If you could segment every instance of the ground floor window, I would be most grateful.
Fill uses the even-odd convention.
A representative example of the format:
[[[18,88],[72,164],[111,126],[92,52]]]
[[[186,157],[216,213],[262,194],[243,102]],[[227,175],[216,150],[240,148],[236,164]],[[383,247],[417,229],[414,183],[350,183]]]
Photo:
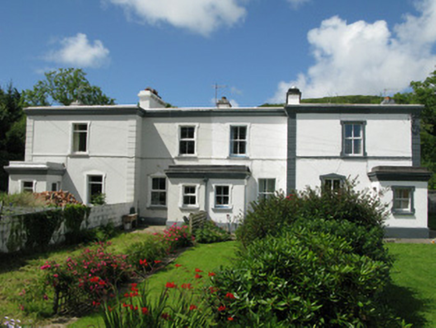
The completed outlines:
[[[320,176],[321,182],[321,186],[323,191],[336,192],[340,190],[343,186],[346,180],[345,176],[340,175],[331,173],[333,174],[324,175]]]
[[[393,203],[392,212],[395,214],[413,214],[414,212],[413,196],[414,188],[412,187],[392,186],[393,196]]]
[[[266,199],[274,195],[276,188],[276,183],[275,179],[259,179],[258,197],[260,201],[261,200]]]
[[[153,179],[152,177],[151,196],[151,205],[154,206],[166,206],[166,197],[167,193],[166,188],[166,178],[164,177],[154,177]]]
[[[30,193],[34,192],[34,181],[23,181],[22,184],[22,192],[30,192]]]
[[[59,191],[60,189],[60,182],[55,182],[51,184],[51,190],[52,192]]]
[[[194,185],[186,185],[182,187],[182,197],[183,201],[182,205],[185,207],[196,206],[197,204],[197,187]]]
[[[230,204],[230,187],[227,185],[218,185],[220,186],[215,186],[215,207],[220,208],[224,207],[228,207]]]
[[[100,199],[104,198],[103,177],[102,175],[89,175],[88,178],[88,203],[95,204],[101,203],[103,201]]]

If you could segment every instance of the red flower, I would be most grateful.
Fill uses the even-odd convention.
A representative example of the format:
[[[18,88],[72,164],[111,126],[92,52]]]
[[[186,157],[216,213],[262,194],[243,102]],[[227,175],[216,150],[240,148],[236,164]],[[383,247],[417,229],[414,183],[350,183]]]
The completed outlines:
[[[235,319],[232,317],[228,317],[227,319],[228,321],[232,321]]]
[[[142,310],[142,314],[144,314],[145,315],[149,313],[148,308],[147,307],[143,307]]]
[[[165,320],[169,320],[170,319],[170,315],[167,313],[162,313],[161,317]]]
[[[99,285],[104,286],[106,284],[104,280],[100,280],[99,283]]]
[[[203,271],[197,268],[196,267],[195,272],[203,272]]]
[[[226,296],[226,298],[233,299],[235,299],[235,296],[231,293],[227,293]]]
[[[200,275],[197,273],[194,277],[196,278],[194,279],[198,279],[202,278],[202,275]]]
[[[94,283],[98,282],[100,278],[96,276],[94,277],[92,277],[89,281],[93,283]]]
[[[190,310],[191,311],[197,309],[197,306],[195,305],[190,305],[189,311]]]
[[[157,264],[163,262],[159,260],[155,260],[154,263]]]
[[[218,288],[216,287],[209,287],[210,292],[213,293],[217,292],[218,290]]]
[[[140,259],[139,261],[140,265],[147,266],[148,264],[146,259],[142,260]]]
[[[181,288],[186,289],[192,289],[193,288],[190,283],[185,283],[181,285]]]
[[[213,272],[209,272],[208,275],[210,277],[217,275]]]
[[[167,282],[166,284],[166,288],[176,288],[177,287],[175,283],[173,282]]]
[[[93,306],[98,307],[100,304],[100,302],[93,301],[92,304]]]
[[[225,311],[226,310],[226,306],[222,305],[218,308],[218,311],[222,312],[220,311]]]
[[[177,268],[183,266],[180,264],[175,264],[175,268],[176,266]]]

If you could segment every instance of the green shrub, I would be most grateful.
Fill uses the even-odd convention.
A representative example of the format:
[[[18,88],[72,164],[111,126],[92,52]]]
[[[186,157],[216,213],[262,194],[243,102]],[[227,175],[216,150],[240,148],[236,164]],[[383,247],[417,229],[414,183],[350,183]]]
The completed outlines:
[[[249,326],[255,326],[254,317],[261,321],[270,320],[273,316],[279,323],[294,327],[344,327],[365,326],[371,323],[371,327],[377,327],[375,318],[377,311],[376,296],[382,291],[388,278],[389,266],[381,261],[375,261],[366,256],[354,253],[353,246],[343,238],[330,233],[321,232],[318,227],[308,228],[297,224],[288,229],[279,236],[274,237],[270,236],[251,243],[235,266],[224,270],[213,278],[214,287],[218,292],[209,298],[212,307],[224,306],[226,311],[221,320],[230,315]]]
[[[146,236],[146,240],[132,244],[127,248],[126,253],[129,263],[135,268],[137,272],[145,273],[152,270],[155,264],[155,261],[159,261],[166,256],[166,247],[159,239],[150,236]]]
[[[73,204],[69,204],[64,207],[63,214],[67,231],[65,234],[65,240],[66,244],[77,244],[84,241],[86,238],[87,234],[86,230],[81,228],[83,221],[87,220],[91,209],[84,205]]]
[[[226,241],[230,239],[230,234],[226,231],[216,225],[213,221],[208,220],[204,222],[202,227],[193,231],[194,237],[195,235],[195,240],[199,243],[212,243]]]
[[[302,217],[306,220],[319,219],[342,221],[343,220],[353,222],[360,226],[370,229],[377,227],[381,228],[386,212],[386,207],[380,202],[379,198],[373,195],[368,190],[360,191],[354,190],[355,184],[347,181],[339,191],[335,192],[325,190],[308,188],[304,191],[286,196],[281,193],[277,193],[273,196],[263,200],[253,202],[242,223],[236,232],[237,238],[246,246],[258,239],[265,238],[268,234],[276,235],[286,226],[291,224]]]

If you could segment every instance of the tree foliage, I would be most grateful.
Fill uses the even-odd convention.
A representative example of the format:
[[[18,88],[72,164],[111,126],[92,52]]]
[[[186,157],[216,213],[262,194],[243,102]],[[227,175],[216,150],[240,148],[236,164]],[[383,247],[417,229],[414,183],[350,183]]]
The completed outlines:
[[[82,69],[70,68],[65,69],[61,68],[57,70],[45,73],[45,79],[38,81],[32,90],[27,90],[24,92],[26,102],[32,106],[48,106],[58,104],[67,106],[76,101],[86,105],[111,105],[115,103],[114,99],[107,96],[103,93],[100,87],[94,86],[86,79],[86,74]]]
[[[412,81],[410,84],[414,92],[404,93],[399,93],[394,96],[395,103],[406,104],[423,104],[424,108],[421,114],[421,154],[422,164],[436,174],[436,69],[423,81]],[[429,182],[429,189],[436,189],[436,175],[434,175]]]
[[[25,116],[22,109],[23,107],[23,98],[21,93],[10,83],[4,89],[0,86],[0,190],[7,190],[7,175],[3,168],[11,160],[22,160],[24,157],[25,131]]]

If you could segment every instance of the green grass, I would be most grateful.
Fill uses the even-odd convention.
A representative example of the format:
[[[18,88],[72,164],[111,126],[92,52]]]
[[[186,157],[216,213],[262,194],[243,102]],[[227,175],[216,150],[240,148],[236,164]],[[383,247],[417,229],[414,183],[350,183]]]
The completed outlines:
[[[174,262],[150,277],[147,281],[151,298],[158,297],[164,288],[167,282],[173,282],[179,286],[184,283],[190,283],[194,286],[200,286],[209,280],[207,273],[217,271],[222,266],[231,264],[234,258],[237,247],[237,243],[233,241],[210,244],[201,244],[193,248],[189,249],[179,256]],[[93,315],[84,317],[69,326],[71,328],[77,328],[91,326],[100,327],[104,327],[103,321],[100,315]],[[195,280],[195,268],[202,270],[199,274],[204,277]],[[182,265],[176,268],[175,264]]]
[[[393,283],[388,288],[387,292],[389,302],[398,316],[403,318],[408,323],[412,323],[414,327],[436,327],[436,244],[388,244],[389,251],[394,256],[395,260],[391,273]]]

